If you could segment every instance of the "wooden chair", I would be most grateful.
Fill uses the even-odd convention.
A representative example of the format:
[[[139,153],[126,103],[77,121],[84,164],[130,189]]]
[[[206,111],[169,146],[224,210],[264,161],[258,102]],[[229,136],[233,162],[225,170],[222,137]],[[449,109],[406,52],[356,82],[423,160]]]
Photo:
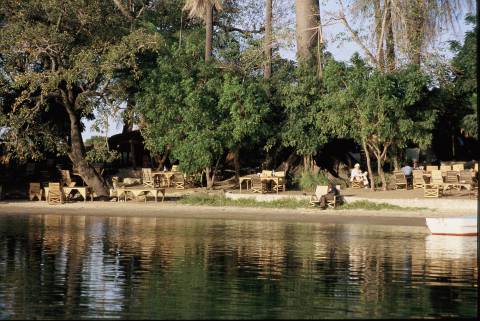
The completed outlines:
[[[149,187],[154,188],[155,186],[154,177],[153,179],[151,168],[142,168],[142,183],[145,187]]]
[[[70,171],[68,170],[60,170],[62,178],[62,186],[65,185],[69,187],[74,187],[76,184],[76,182],[71,179]]]
[[[406,189],[408,189],[408,185],[407,179],[403,171],[396,171],[392,174],[394,174],[395,184],[395,189],[399,189],[403,187]]]
[[[458,163],[460,164],[453,164],[452,166],[452,170],[455,171],[460,171],[464,170],[464,164],[462,163]]]
[[[363,184],[363,180],[360,177],[356,176],[351,182],[351,188],[363,188],[364,182]]]
[[[423,175],[423,171],[421,170],[413,170],[413,189],[415,189],[424,188],[424,187],[426,183]]]
[[[327,194],[328,188],[328,186],[321,185],[317,185],[316,188],[315,192],[314,194],[310,196],[309,204],[313,207],[319,204],[322,195],[323,195]]]
[[[445,174],[447,171],[451,171],[452,170],[452,166],[450,165],[440,165],[440,171]]]
[[[285,191],[285,172],[283,171],[278,171],[280,172],[275,172],[273,176],[278,177],[278,185],[274,180],[274,184],[273,188],[277,193],[280,191]]]
[[[472,171],[471,169],[469,170],[463,170],[459,172],[459,180],[458,185],[460,191],[462,187],[463,187],[470,191],[475,188],[475,183],[472,175]]]
[[[183,173],[176,173],[173,175],[173,179],[175,186],[176,189],[185,189],[185,177]]]
[[[256,176],[252,176],[251,181],[251,189],[253,193],[260,193],[262,194],[267,192],[267,186],[266,182],[261,180],[260,177]]]
[[[262,170],[261,175],[262,176],[272,176],[272,171],[268,170]]]
[[[440,169],[438,167],[438,166],[431,165],[427,165],[426,167],[426,171],[428,172],[432,172],[432,171]]]
[[[64,202],[64,197],[62,188],[60,183],[51,183],[51,182],[48,184],[49,190],[47,198],[48,204],[57,204],[61,203],[62,205]]]
[[[444,181],[443,187],[444,191],[451,188],[455,189],[460,190],[458,174],[460,173],[458,171],[454,171],[450,170],[446,172],[445,183]]]
[[[430,182],[428,185],[438,186],[439,188],[443,188],[444,183],[442,173],[440,170],[435,170],[431,172],[431,177]]]
[[[336,208],[337,204],[339,204],[341,199],[340,195],[335,195],[333,199],[334,200],[327,200],[327,207],[332,209]],[[336,185],[336,188],[340,194],[340,190],[341,186],[340,185]]]
[[[441,196],[441,190],[438,185],[434,185],[426,184],[424,188],[424,197],[428,198],[433,197],[433,198],[437,198]]]
[[[32,201],[36,196],[39,201],[40,201],[42,197],[42,191],[40,183],[36,183],[29,183],[29,200]]]

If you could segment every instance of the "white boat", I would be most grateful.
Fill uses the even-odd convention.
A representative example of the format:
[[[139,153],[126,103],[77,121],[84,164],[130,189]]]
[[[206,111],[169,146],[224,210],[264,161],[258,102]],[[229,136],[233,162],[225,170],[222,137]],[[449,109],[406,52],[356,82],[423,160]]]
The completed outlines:
[[[434,235],[446,235],[469,236],[478,236],[477,217],[475,216],[468,216],[464,217],[457,217],[435,218],[426,218],[426,224],[430,231]]]

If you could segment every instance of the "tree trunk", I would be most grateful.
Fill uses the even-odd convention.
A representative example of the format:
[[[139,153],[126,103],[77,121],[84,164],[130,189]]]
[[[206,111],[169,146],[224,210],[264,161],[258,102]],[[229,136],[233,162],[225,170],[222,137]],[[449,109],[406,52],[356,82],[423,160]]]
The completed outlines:
[[[272,67],[271,63],[272,57],[272,0],[266,0],[265,24],[264,50],[265,57],[264,70],[264,79],[267,80],[271,79]]]
[[[391,14],[391,1],[389,1],[388,6],[384,9],[387,10],[386,17],[386,70],[389,72],[394,71],[396,67],[395,56],[395,45],[394,41],[392,21]]]
[[[304,170],[310,173],[313,173],[315,165],[315,163],[312,155],[303,155],[304,166]]]
[[[234,162],[235,178],[236,182],[239,182],[240,172],[240,160],[239,155],[240,149],[240,145],[237,145],[234,150],[234,154],[233,152],[234,158]]]
[[[320,0],[319,0],[318,5],[318,20],[317,41],[317,74],[320,80],[324,79],[323,78],[323,55],[322,57],[323,51],[323,31],[321,22],[320,5]]]
[[[132,95],[129,95],[126,108],[122,115],[123,121],[123,125],[122,134],[125,134],[133,131],[133,119],[132,115],[134,107],[133,97],[133,93]]]
[[[381,5],[380,0],[374,0],[374,12],[375,28],[376,42],[378,46],[377,50],[378,54],[378,65],[381,71],[382,70],[384,69],[384,55],[383,42],[379,42],[382,37],[382,23],[383,17]]]
[[[319,24],[319,13],[318,2],[315,0],[295,0],[296,24],[297,59],[300,63],[308,61],[311,57],[311,50],[315,44],[315,28],[317,28]]]
[[[158,165],[157,167],[157,171],[159,171],[163,170],[163,168],[167,159],[168,159],[170,152],[170,148],[167,147],[164,154],[160,157],[157,158]]]
[[[213,189],[215,178],[215,170],[211,170],[213,169],[210,167],[206,167],[205,170],[206,177],[207,189]]]
[[[394,165],[394,170],[396,171],[400,170],[399,158],[398,151],[397,147],[394,145],[392,149],[392,158]]]
[[[375,153],[375,155],[377,159],[377,171],[381,179],[382,185],[382,190],[385,191],[387,190],[387,185],[383,169],[383,161],[381,156]]]
[[[209,1],[208,5],[206,6],[205,21],[206,32],[205,47],[205,60],[207,63],[210,59],[212,55],[212,48],[213,26],[213,4]]]
[[[93,189],[97,196],[109,196],[109,192],[108,187],[105,181],[85,159],[85,149],[80,129],[80,123],[79,118],[73,109],[66,107],[70,120],[71,142],[70,150],[68,155],[73,164],[73,166],[87,185]]]
[[[373,173],[371,165],[371,161],[369,152],[365,139],[362,139],[362,145],[365,152],[366,159],[367,163],[367,169],[370,181],[370,188],[373,192],[375,189],[375,185]]]
[[[408,40],[408,55],[410,63],[420,65],[421,61],[421,56],[424,37],[425,14],[425,7],[424,0],[416,0],[411,2],[410,7],[410,11],[408,14],[407,28],[408,32],[407,34]]]

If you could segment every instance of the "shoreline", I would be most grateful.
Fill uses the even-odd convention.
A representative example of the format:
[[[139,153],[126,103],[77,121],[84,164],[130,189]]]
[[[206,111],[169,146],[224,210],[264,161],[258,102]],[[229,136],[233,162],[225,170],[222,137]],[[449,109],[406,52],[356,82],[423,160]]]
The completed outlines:
[[[9,202],[0,200],[0,215],[51,215],[102,216],[147,217],[182,219],[240,220],[259,221],[277,221],[295,223],[361,224],[377,225],[426,226],[425,217],[446,217],[471,215],[470,211],[458,210],[437,210],[427,209],[415,211],[389,210],[333,209],[321,210],[317,208],[302,208],[292,209],[270,208],[225,206],[189,205],[178,204],[173,201],[166,201],[162,203],[132,201],[126,202],[78,202],[55,205],[49,205],[44,202],[17,201]]]

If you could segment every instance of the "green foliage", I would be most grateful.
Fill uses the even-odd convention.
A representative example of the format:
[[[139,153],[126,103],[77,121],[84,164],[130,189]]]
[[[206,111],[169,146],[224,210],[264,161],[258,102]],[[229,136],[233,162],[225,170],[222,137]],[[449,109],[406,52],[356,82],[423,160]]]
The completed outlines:
[[[306,191],[312,192],[315,191],[316,186],[319,185],[328,185],[329,181],[328,176],[326,172],[321,171],[315,174],[308,171],[303,171],[300,177],[296,179],[301,190]]]
[[[352,209],[375,210],[393,210],[412,211],[423,210],[426,208],[418,207],[406,207],[385,203],[379,203],[363,200],[361,201],[355,201],[351,203],[345,203],[335,209]]]
[[[277,200],[269,201],[257,201],[253,199],[230,199],[223,196],[219,196],[203,194],[194,194],[181,198],[179,201],[180,204],[195,205],[220,206],[252,207],[271,208],[288,208],[292,209],[297,208],[304,208],[308,207],[308,202],[305,200],[298,200],[294,198],[289,198]]]
[[[86,160],[90,163],[109,163],[119,158],[119,153],[114,150],[110,150],[108,146],[108,142],[105,137],[97,136],[93,136],[85,141],[85,146],[90,147],[90,148],[86,153]]]
[[[465,130],[466,134],[478,138],[477,103],[477,27],[476,25],[473,30],[466,33],[463,46],[455,42],[450,46],[456,55],[452,60],[453,71],[455,76],[454,83],[454,93],[458,98],[457,105],[463,105],[467,114],[462,117],[461,125]],[[467,16],[467,22],[475,24],[476,20],[476,16]]]
[[[113,83],[118,83],[120,78],[127,73],[138,77],[140,73],[138,57],[147,52],[157,50],[160,44],[160,36],[138,25],[134,26],[121,14],[111,1],[96,0],[87,2],[70,0],[27,1],[5,0],[0,7],[0,16],[2,20],[0,31],[0,84],[0,127],[4,127],[1,136],[7,146],[7,153],[22,159],[41,158],[45,151],[54,151],[58,153],[71,153],[70,127],[71,117],[91,117],[94,109],[104,104]]]
[[[215,165],[226,149],[250,140],[254,141],[261,137],[265,116],[269,110],[265,91],[258,78],[229,72],[223,72],[216,63],[206,64],[198,58],[203,50],[198,44],[197,34],[193,31],[187,39],[185,48],[173,49],[159,58],[155,67],[141,83],[141,90],[137,96],[139,111],[144,117],[144,124],[142,131],[148,150],[161,155],[168,147],[171,152],[171,157],[179,161],[180,168],[187,173],[194,173]]]
[[[285,108],[286,118],[282,128],[282,141],[284,146],[293,147],[298,155],[316,155],[317,150],[328,141],[329,136],[323,125],[322,115],[321,93],[322,89],[320,81],[314,70],[298,67],[295,72],[296,79],[288,83],[284,84],[281,88],[282,104]]]

